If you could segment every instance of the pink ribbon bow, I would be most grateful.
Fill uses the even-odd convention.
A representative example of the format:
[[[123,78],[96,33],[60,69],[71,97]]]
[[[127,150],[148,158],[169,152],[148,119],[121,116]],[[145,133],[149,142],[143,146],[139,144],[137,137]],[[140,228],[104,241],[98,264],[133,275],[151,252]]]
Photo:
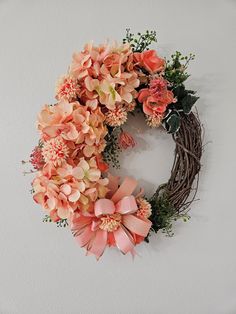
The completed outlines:
[[[125,254],[129,252],[133,254],[135,245],[137,242],[137,236],[143,240],[147,235],[151,226],[151,221],[147,219],[142,219],[136,216],[138,209],[135,197],[132,194],[137,185],[137,181],[129,177],[126,177],[118,189],[118,178],[110,176],[109,179],[109,185],[110,191],[108,195],[109,198],[99,199],[94,204],[94,216],[82,216],[72,219],[71,229],[77,241],[81,247],[85,247],[88,253],[94,254],[97,258],[101,257],[107,245],[116,245],[122,253]]]

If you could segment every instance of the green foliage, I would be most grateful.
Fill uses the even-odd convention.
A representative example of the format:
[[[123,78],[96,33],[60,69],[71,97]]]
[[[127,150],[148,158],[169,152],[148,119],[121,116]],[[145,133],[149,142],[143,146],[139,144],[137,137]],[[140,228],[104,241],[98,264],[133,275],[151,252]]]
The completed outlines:
[[[168,115],[168,112],[167,114],[163,123],[164,123],[165,129],[168,131],[166,132],[172,134],[178,131],[180,126],[181,120],[180,116],[177,111],[173,110],[170,110]]]
[[[40,140],[38,142],[38,146],[39,148],[43,148],[44,143],[42,142],[44,141]]]
[[[119,154],[121,150],[118,143],[118,137],[120,133],[120,128],[116,128],[108,127],[108,133],[105,138],[106,142],[106,145],[105,149],[102,154],[103,156],[104,161],[110,164],[115,168],[119,169],[120,168],[119,159]]]
[[[177,132],[180,126],[181,120],[181,116],[184,114],[189,114],[191,111],[193,106],[199,98],[199,97],[195,96],[195,92],[191,90],[187,90],[184,85],[179,85],[172,90],[177,101],[176,103],[173,103],[168,106],[166,111],[165,116],[162,122],[163,126],[164,126],[168,133],[173,133]]]
[[[152,221],[152,225],[151,230],[155,232],[156,232],[161,229],[168,235],[171,236],[173,235],[172,228],[172,218],[175,213],[175,211],[171,204],[169,203],[168,198],[165,192],[163,190],[162,193],[157,192],[157,194],[155,193],[154,195],[149,201],[151,205],[152,209],[152,213],[149,219]]]
[[[166,63],[165,75],[164,77],[175,87],[180,85],[184,83],[183,82],[187,80],[187,79],[190,75],[186,72],[188,65],[190,61],[194,60],[195,57],[196,56],[190,53],[188,56],[183,56],[180,52],[176,51],[175,53],[171,55],[171,60],[167,60]]]
[[[48,223],[48,222],[52,222],[51,217],[49,215],[45,215],[43,219],[43,222]]]
[[[155,31],[148,31],[148,30],[143,34],[140,33],[140,32],[135,35],[134,34],[130,32],[130,29],[126,29],[126,35],[124,39],[123,38],[123,43],[130,43],[130,47],[131,46],[133,51],[136,52],[141,52],[145,50],[148,50],[150,45],[154,42],[157,42],[156,33]]]
[[[168,196],[165,190],[165,185],[161,186],[160,186],[156,193],[148,200],[150,203],[152,207],[152,213],[149,219],[153,222],[152,223],[151,231],[153,231],[156,233],[160,230],[168,236],[170,237],[174,235],[172,228],[173,228],[173,222],[178,220],[182,218],[184,222],[188,221],[191,217],[186,213],[178,213],[175,209],[170,203],[168,199]],[[150,234],[145,239],[148,243]]]
[[[194,96],[190,94],[188,94],[182,99],[182,103],[183,111],[185,114],[189,114],[191,111],[193,106],[198,99],[199,97]]]
[[[181,85],[173,89],[173,92],[176,98],[177,98],[177,102],[170,105],[172,106],[168,107],[174,109],[180,113],[182,112],[186,114],[188,114],[191,112],[192,108],[195,103],[199,98],[200,97],[195,96],[195,92],[191,90],[187,90],[184,85]]]
[[[57,227],[64,227],[68,226],[68,222],[67,219],[62,219],[56,222]],[[53,222],[50,216],[49,215],[45,215],[44,219],[43,217],[43,222],[47,223],[50,222],[50,223]]]
[[[56,222],[58,228],[59,227],[67,227],[68,226],[68,222],[67,219],[62,219]]]

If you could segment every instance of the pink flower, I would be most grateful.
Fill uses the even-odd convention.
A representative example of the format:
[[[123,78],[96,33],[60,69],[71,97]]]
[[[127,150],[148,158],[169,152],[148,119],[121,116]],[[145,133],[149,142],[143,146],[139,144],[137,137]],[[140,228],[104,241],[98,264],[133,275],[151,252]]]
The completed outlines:
[[[49,178],[40,173],[34,180],[32,184],[34,192],[34,196],[33,197],[36,203],[40,204],[50,215],[51,211],[56,212],[58,217],[62,219],[67,219],[73,211],[77,209],[78,205],[77,201],[80,199],[81,193],[85,190],[85,186],[83,182],[77,180],[73,177],[70,178],[70,180],[62,179],[58,180],[57,176]]]
[[[92,108],[96,108],[98,102],[106,107],[110,110],[113,110],[118,103],[126,102],[131,103],[137,95],[135,90],[139,85],[139,81],[137,73],[133,70],[133,55],[132,50],[129,44],[119,46],[117,45],[104,45],[96,47],[90,44],[91,45],[86,45],[84,51],[74,54],[72,63],[69,75],[77,79],[80,89],[78,96],[81,102]]]
[[[56,130],[58,130],[58,125],[62,125],[65,121],[69,120],[73,111],[73,104],[66,101],[61,101],[57,104],[52,106],[46,105],[45,105],[41,111],[38,116],[37,126],[39,131],[40,131],[47,134],[47,128],[52,127],[52,129],[56,127],[57,127]]]
[[[104,197],[108,190],[106,187],[108,180],[101,177],[101,172],[98,168],[95,157],[93,157],[87,161],[83,158],[81,158],[77,166],[74,167],[64,162],[60,168],[51,167],[49,172],[46,166],[39,172],[32,184],[34,192],[34,201],[39,204],[51,215],[51,211],[62,219],[69,218],[72,213],[77,212],[88,212],[98,197]]]
[[[89,216],[79,215],[73,215],[71,221],[71,229],[77,241],[81,247],[85,247],[88,253],[93,254],[98,258],[100,258],[104,251],[107,245],[115,246],[124,254],[128,253],[135,254],[134,248],[136,244],[141,242],[147,235],[151,226],[151,222],[146,218],[137,215],[138,209],[137,203],[135,197],[131,195],[137,184],[137,182],[131,178],[126,177],[125,179],[119,188],[113,184],[112,196],[109,198],[98,199],[95,203],[94,208],[94,214]]]
[[[46,163],[53,163],[55,167],[56,165],[60,166],[66,160],[69,155],[69,149],[62,137],[58,136],[59,137],[53,138],[45,142],[42,149],[42,154],[44,159]]]
[[[87,157],[99,154],[105,149],[105,137],[107,133],[107,129],[104,125],[105,116],[104,115],[99,107],[93,110],[91,108],[82,105],[78,102],[69,103],[67,102],[60,102],[53,106],[45,106],[39,115],[38,120],[38,128],[42,134],[42,140],[45,142],[59,136],[64,140],[64,144],[74,149],[74,154],[71,154],[73,158],[77,156],[80,151]]]
[[[61,100],[63,99],[69,101],[69,102],[74,101],[77,99],[77,95],[79,92],[80,91],[78,83],[76,79],[67,75],[68,76],[62,76],[58,81],[56,85],[56,98],[57,100]]]
[[[38,146],[36,146],[32,152],[30,156],[30,163],[33,165],[34,169],[38,170],[42,169],[45,163],[42,153],[42,148]]]
[[[172,91],[168,90],[167,85],[168,83],[164,78],[160,77],[151,81],[149,88],[141,89],[139,93],[138,98],[139,102],[143,103],[143,110],[146,115],[151,115],[155,113],[161,114],[165,112],[167,105],[173,102],[174,96]]]
[[[139,53],[134,53],[134,58],[138,63],[141,67],[143,67],[151,73],[161,72],[164,69],[165,65],[165,60],[157,56],[157,54],[155,50],[146,50],[146,51]]]
[[[117,74],[119,72],[121,64],[121,55],[117,53],[111,53],[105,57],[103,61],[103,62],[105,66],[113,76]]]
[[[151,209],[151,205],[148,201],[141,197],[140,197],[136,199],[138,207],[137,216],[141,218],[146,219],[150,217],[152,212]]]
[[[106,119],[105,121],[108,125],[113,127],[120,126],[126,122],[127,120],[127,112],[123,106],[121,105],[117,105],[113,110],[109,110],[105,113]]]
[[[132,147],[132,149],[135,145],[135,142],[132,136],[132,135],[127,132],[124,132],[122,131],[119,137],[118,143],[119,141],[119,145],[122,149],[126,149]]]

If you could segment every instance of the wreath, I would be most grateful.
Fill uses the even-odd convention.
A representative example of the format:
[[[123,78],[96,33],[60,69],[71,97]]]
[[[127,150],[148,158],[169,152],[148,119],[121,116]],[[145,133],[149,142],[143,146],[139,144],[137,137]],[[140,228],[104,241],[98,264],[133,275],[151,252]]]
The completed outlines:
[[[122,44],[108,43],[98,46],[88,43],[83,51],[74,53],[68,72],[57,81],[55,95],[57,103],[44,106],[38,115],[37,128],[40,134],[39,142],[32,152],[29,161],[33,167],[29,172],[36,173],[32,183],[32,193],[34,201],[42,206],[46,213],[43,222],[54,222],[59,226],[68,226],[80,246],[86,249],[87,254],[93,254],[99,259],[107,246],[115,246],[124,254],[128,253],[135,254],[135,246],[143,241],[148,242],[151,233],[161,230],[172,236],[172,221],[180,218],[189,219],[188,212],[190,204],[195,200],[198,184],[198,177],[201,166],[200,161],[202,153],[202,128],[197,113],[191,110],[198,98],[194,91],[186,89],[184,83],[189,76],[187,69],[189,62],[194,59],[194,55],[183,56],[178,50],[167,60],[160,57],[154,49],[149,50],[149,46],[156,41],[156,32],[148,31],[134,35],[128,28]],[[135,115],[138,111],[142,113],[147,125],[152,128],[163,127],[172,137],[175,143],[174,162],[168,182],[159,186],[152,197],[146,198],[143,190],[137,191],[138,182],[132,177],[119,178],[111,175],[111,167],[119,167],[119,151],[134,147],[136,143],[130,133],[123,131],[122,126],[127,123],[129,115]]]

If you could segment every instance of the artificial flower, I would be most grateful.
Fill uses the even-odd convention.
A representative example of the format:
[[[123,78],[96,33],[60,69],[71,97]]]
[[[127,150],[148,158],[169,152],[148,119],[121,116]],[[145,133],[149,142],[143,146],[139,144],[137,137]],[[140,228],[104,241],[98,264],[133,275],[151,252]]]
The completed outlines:
[[[136,213],[137,216],[141,218],[146,219],[150,217],[152,212],[151,209],[151,204],[145,199],[141,197],[137,197],[139,198],[136,198],[137,206],[138,204],[138,209]]]
[[[155,113],[161,114],[165,112],[167,105],[171,104],[173,102],[174,96],[173,92],[169,90],[168,89],[168,83],[164,78],[160,77],[158,77],[150,82],[149,88],[145,88],[140,90],[138,97],[139,102],[144,104],[143,105],[143,110],[146,115],[151,115]]]
[[[72,215],[71,220],[71,228],[74,235],[80,246],[86,248],[88,254],[93,254],[98,258],[100,258],[104,251],[107,245],[116,246],[124,254],[128,253],[135,254],[134,248],[136,244],[141,242],[147,235],[151,226],[151,222],[145,217],[137,216],[138,206],[135,198],[132,194],[133,190],[136,188],[137,182],[131,178],[126,177],[120,187],[116,186],[113,186],[114,190],[112,191],[111,198],[103,198],[96,201],[94,205],[94,214],[88,216],[80,215]]]
[[[127,132],[122,131],[119,136],[118,142],[121,149],[122,147],[122,149],[133,148],[135,146],[135,142],[131,134]]]
[[[58,136],[58,137],[50,139],[50,140],[44,142],[44,144],[42,148],[42,154],[43,158],[46,163],[53,163],[55,167],[56,166],[60,166],[67,159],[69,155],[69,149],[64,140],[61,136]]]
[[[164,114],[162,113],[154,112],[150,115],[146,115],[146,121],[147,125],[151,127],[152,128],[156,128],[160,126],[164,117]]]
[[[34,168],[34,169],[38,170],[42,169],[45,163],[42,153],[42,148],[40,146],[36,146],[32,152],[30,156],[30,160],[28,161],[31,163]]]
[[[120,126],[126,122],[127,120],[127,112],[124,107],[120,104],[116,106],[115,109],[111,110],[109,110],[105,113],[105,117],[106,117],[105,121],[108,125],[113,127]]]
[[[61,100],[66,100],[70,102],[76,100],[80,90],[77,79],[68,75],[60,77],[56,84],[56,99],[60,101]]]
[[[159,57],[157,54],[155,50],[147,50],[140,53],[134,53],[134,59],[138,62],[139,66],[143,67],[151,73],[162,72],[165,66],[165,60]]]
[[[81,151],[86,157],[90,157],[93,155],[99,154],[105,149],[105,137],[107,133],[107,130],[104,124],[105,117],[101,110],[100,106],[93,110],[92,110],[86,106],[84,106],[77,102],[69,103],[64,101],[52,106],[45,106],[39,115],[38,120],[38,128],[42,134],[42,141],[46,143],[48,141],[59,136],[64,140],[64,144],[74,149],[74,153],[72,157],[82,156]]]

